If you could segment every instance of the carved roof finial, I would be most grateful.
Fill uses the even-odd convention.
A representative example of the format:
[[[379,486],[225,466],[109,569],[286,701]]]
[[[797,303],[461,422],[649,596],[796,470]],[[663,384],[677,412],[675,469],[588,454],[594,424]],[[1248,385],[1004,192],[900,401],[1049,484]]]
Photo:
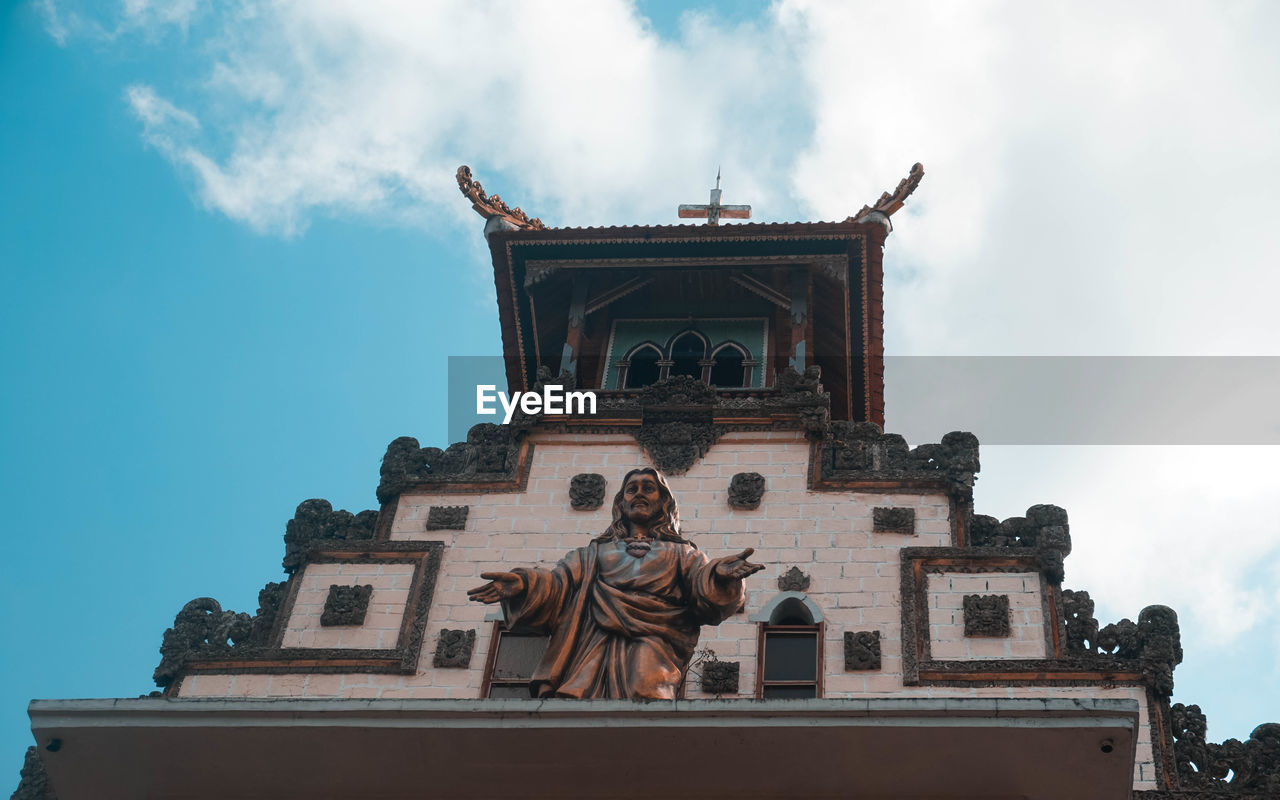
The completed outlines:
[[[902,207],[909,196],[913,193],[920,183],[924,175],[924,170],[921,163],[916,163],[911,169],[909,173],[897,186],[892,192],[884,192],[873,206],[865,206],[853,215],[847,218],[845,222],[856,222],[867,221],[866,218],[876,213],[884,216],[884,221]]]
[[[473,178],[470,168],[465,164],[458,168],[456,177],[460,189],[464,196],[472,202],[473,209],[487,220],[494,218],[499,218],[520,229],[546,229],[545,225],[539,218],[530,218],[520,207],[510,208],[498,195],[486,196],[481,184]]]

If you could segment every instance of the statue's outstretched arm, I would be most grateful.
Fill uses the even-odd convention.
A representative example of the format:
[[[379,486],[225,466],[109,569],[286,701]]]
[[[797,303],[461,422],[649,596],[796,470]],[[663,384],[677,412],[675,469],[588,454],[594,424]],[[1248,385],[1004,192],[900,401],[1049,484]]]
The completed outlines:
[[[516,598],[525,593],[527,588],[525,580],[522,575],[512,572],[484,572],[479,576],[490,581],[486,584],[467,591],[469,599],[489,604]]]

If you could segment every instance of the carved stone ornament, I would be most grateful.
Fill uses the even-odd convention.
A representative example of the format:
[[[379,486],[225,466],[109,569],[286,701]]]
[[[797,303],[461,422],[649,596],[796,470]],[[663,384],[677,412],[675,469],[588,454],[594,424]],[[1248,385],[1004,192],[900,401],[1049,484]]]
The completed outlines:
[[[369,540],[373,538],[378,515],[377,511],[367,510],[355,515],[345,510],[334,511],[330,503],[323,499],[311,499],[303,502],[296,509],[294,518],[287,523],[284,537],[285,547],[283,566],[286,573],[293,574],[304,564],[306,555],[314,543],[322,541],[340,541]]]
[[[844,635],[844,647],[845,669],[849,671],[868,671],[881,669],[881,652],[880,633],[877,629],[872,631],[846,631]]]
[[[583,473],[574,476],[571,480],[569,490],[571,507],[575,510],[588,511],[600,508],[603,503],[607,481],[603,475],[594,473]]]
[[[908,507],[874,507],[873,512],[873,532],[915,534],[915,509]]]
[[[830,423],[822,454],[822,475],[829,479],[854,478],[883,477],[940,477],[952,483],[949,492],[954,499],[966,504],[971,503],[974,478],[980,467],[978,439],[970,432],[952,432],[944,435],[940,443],[923,444],[911,449],[901,435],[883,433],[879,426],[870,422],[837,421]]]
[[[387,503],[409,487],[425,483],[439,483],[459,480],[482,481],[502,480],[510,477],[516,463],[517,443],[513,434],[513,426],[482,423],[470,428],[466,443],[454,443],[445,450],[433,447],[421,448],[414,437],[401,437],[391,442],[384,456],[381,468],[381,479],[377,492],[379,502]]]
[[[285,594],[285,582],[269,583],[260,591],[258,612],[255,616],[223,610],[214,598],[198,598],[188,602],[176,616],[173,627],[165,631],[160,649],[161,661],[154,671],[153,678],[158,686],[166,687],[180,674],[189,659],[225,656],[267,646]]]
[[[35,746],[29,746],[26,752],[23,765],[20,772],[20,783],[11,796],[11,800],[57,800],[57,796],[49,779],[39,752]]]
[[[710,422],[663,421],[659,422],[646,421],[635,432],[635,438],[650,456],[658,469],[667,474],[682,474],[694,465],[710,448],[719,437],[720,431]]]
[[[740,663],[714,660],[705,662],[702,666],[701,689],[704,693],[719,695],[730,694],[737,694],[739,689]]]
[[[335,584],[330,586],[321,618],[321,626],[339,626],[362,625],[366,616],[373,589],[373,585],[362,585],[348,586]]]
[[[1030,507],[1024,517],[1012,517],[1002,521],[986,515],[974,515],[970,524],[969,545],[976,547],[991,547],[1026,548],[1034,550],[1038,567],[1050,584],[1060,585],[1064,577],[1064,559],[1072,551],[1067,512],[1058,506],[1042,504]]]
[[[426,526],[426,530],[464,530],[469,511],[469,506],[430,506]]]
[[[465,630],[442,629],[433,660],[433,666],[437,668],[467,668],[470,664],[475,642],[476,633],[475,629]]]
[[[1173,670],[1183,659],[1177,613],[1165,606],[1155,605],[1143,608],[1136,624],[1127,618],[1101,627],[1093,615],[1094,605],[1087,591],[1062,590],[1063,610],[1066,631],[1065,648],[1068,654],[1075,657],[1090,656],[1123,660],[1136,660],[1146,683],[1160,696],[1168,697],[1173,691]]]
[[[1207,721],[1199,706],[1176,703],[1169,708],[1174,745],[1174,759],[1178,782],[1183,790],[1200,790],[1213,793],[1213,797],[1234,798],[1255,793],[1260,797],[1280,797],[1280,724],[1268,723],[1257,726],[1245,743],[1231,738],[1219,744],[1206,742]]]
[[[787,572],[779,576],[777,580],[778,590],[785,591],[804,592],[808,590],[811,582],[810,577],[804,573],[796,566],[792,566]]]
[[[473,178],[470,168],[464,164],[457,169],[456,177],[460,190],[466,198],[472,202],[473,209],[487,220],[497,216],[517,228],[541,230],[547,228],[540,219],[530,217],[518,207],[512,209],[497,195],[487,196],[481,184]]]
[[[753,510],[758,508],[765,490],[766,481],[763,475],[753,472],[735,474],[731,479],[728,490],[728,503],[733,509],[748,510]]]
[[[973,595],[963,596],[964,636],[969,637],[1009,637],[1011,632],[1010,625],[1009,600],[1007,595]]]

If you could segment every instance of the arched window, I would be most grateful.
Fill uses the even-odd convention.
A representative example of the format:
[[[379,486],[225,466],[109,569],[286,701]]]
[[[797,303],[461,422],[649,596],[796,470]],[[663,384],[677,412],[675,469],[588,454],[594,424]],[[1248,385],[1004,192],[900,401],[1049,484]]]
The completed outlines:
[[[760,630],[758,677],[758,696],[767,699],[819,698],[821,692],[822,626],[820,614],[815,620],[812,601],[799,592],[789,593],[774,604]]]
[[[739,388],[748,385],[748,380],[743,362],[747,360],[746,353],[737,345],[730,342],[721,346],[715,351],[710,376],[710,384],[719,388]]]
[[[670,349],[670,359],[672,363],[669,369],[669,376],[686,375],[701,380],[703,379],[703,361],[706,357],[706,341],[696,333],[689,331],[678,336],[673,342]]]
[[[647,343],[639,346],[632,351],[627,360],[627,364],[624,388],[641,388],[657,381],[659,377],[659,367],[658,363],[662,355],[656,346]]]

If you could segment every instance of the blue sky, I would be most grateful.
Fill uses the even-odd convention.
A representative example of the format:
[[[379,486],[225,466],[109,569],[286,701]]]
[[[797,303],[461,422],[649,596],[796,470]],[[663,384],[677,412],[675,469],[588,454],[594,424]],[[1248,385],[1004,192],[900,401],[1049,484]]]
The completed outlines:
[[[0,563],[0,598],[11,615],[3,653],[0,740],[15,773],[30,737],[24,710],[29,698],[131,696],[149,692],[161,634],[187,599],[212,595],[230,609],[253,611],[260,586],[279,577],[284,524],[300,501],[319,496],[353,512],[371,507],[384,446],[400,434],[443,447],[446,357],[500,353],[492,280],[477,218],[456,191],[452,170],[468,162],[486,186],[554,225],[672,223],[678,202],[703,202],[717,166],[724,167],[726,202],[752,202],[759,220],[842,219],[924,161],[926,182],[899,217],[886,255],[888,350],[893,355],[1278,355],[1276,210],[1280,207],[1280,59],[1271,43],[1280,19],[1271,4],[1041,8],[993,3],[959,7],[800,2],[704,5],[629,3],[405,6],[154,3],[132,0],[116,5],[17,4],[0,13],[0,161],[6,189],[0,196],[0,464],[10,552]],[[1162,602],[1180,611],[1186,654],[1175,699],[1202,705],[1216,740],[1280,719],[1280,698],[1275,447],[985,447],[977,510],[1005,518],[1043,501],[1069,510],[1075,543],[1065,585],[1090,590],[1104,623]],[[1212,428],[1214,408],[1185,424]],[[953,419],[928,437],[969,424]]]

